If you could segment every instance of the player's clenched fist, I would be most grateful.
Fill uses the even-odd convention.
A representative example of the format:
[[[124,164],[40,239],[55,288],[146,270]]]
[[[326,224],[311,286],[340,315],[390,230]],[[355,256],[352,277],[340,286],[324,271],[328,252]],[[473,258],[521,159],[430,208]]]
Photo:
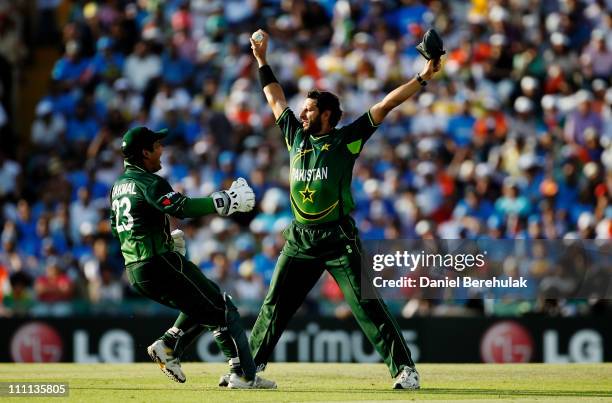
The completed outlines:
[[[426,81],[431,79],[441,68],[441,59],[437,58],[439,59],[434,59],[428,60],[420,73],[420,76]]]
[[[240,212],[249,212],[254,208],[255,202],[255,194],[244,178],[239,178],[234,181],[229,189],[213,193],[212,196],[215,208],[218,214],[222,216],[228,216],[237,211]]]
[[[251,44],[251,48],[256,59],[265,59],[267,49],[268,39],[268,34],[264,31],[260,29],[253,33],[250,39]]]

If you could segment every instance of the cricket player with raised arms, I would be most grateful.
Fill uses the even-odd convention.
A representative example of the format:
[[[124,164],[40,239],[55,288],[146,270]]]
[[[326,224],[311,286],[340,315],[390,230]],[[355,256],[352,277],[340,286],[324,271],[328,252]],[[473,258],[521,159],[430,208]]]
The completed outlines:
[[[259,29],[251,38],[251,48],[259,67],[259,76],[266,99],[282,132],[290,157],[290,199],[294,220],[284,232],[285,243],[277,262],[270,287],[251,334],[249,342],[258,371],[264,369],[276,344],[289,321],[325,270],[329,272],[338,284],[358,323],[388,367],[396,389],[416,389],[420,387],[418,374],[409,349],[396,322],[382,299],[363,299],[361,290],[362,248],[356,225],[350,214],[354,207],[351,191],[353,167],[365,144],[390,111],[421,90],[440,68],[440,56],[444,52],[437,33],[425,38],[419,51],[430,51],[428,61],[416,77],[387,94],[382,101],[372,106],[353,122],[341,128],[336,128],[342,114],[338,97],[327,91],[312,90],[308,93],[298,119],[289,108],[283,91],[266,59],[269,35]],[[220,384],[227,384],[227,375],[220,380]],[[432,45],[440,49],[432,51]]]

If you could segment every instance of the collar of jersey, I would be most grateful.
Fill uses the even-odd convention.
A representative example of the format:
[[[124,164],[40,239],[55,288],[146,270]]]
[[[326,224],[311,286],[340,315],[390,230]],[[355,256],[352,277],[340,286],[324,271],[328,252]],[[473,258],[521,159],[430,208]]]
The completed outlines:
[[[315,142],[328,137],[334,132],[335,128],[333,129],[332,129],[328,132],[325,134],[316,136],[311,134],[309,136],[311,140],[315,141]]]
[[[147,172],[145,169],[134,164],[132,164],[126,161],[124,161],[124,167],[125,169],[130,168],[136,169],[141,171],[143,172]]]

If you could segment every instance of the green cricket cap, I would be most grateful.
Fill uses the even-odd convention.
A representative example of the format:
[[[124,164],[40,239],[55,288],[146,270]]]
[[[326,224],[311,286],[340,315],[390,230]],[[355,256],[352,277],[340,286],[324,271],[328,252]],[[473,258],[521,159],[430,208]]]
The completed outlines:
[[[146,127],[142,126],[138,126],[130,129],[125,133],[122,140],[121,149],[123,154],[126,159],[132,158],[140,154],[143,148],[150,148],[157,141],[166,137],[168,133],[168,129],[164,129],[157,131],[153,131]]]

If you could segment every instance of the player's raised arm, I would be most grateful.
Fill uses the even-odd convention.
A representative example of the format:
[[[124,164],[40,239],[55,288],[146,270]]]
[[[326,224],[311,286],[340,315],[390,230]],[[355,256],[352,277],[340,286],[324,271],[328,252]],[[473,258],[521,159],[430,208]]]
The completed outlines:
[[[434,29],[430,29],[425,34],[421,43],[416,46],[417,50],[427,61],[421,72],[414,78],[407,83],[393,90],[380,102],[374,105],[370,110],[370,115],[374,124],[379,125],[390,111],[405,101],[413,95],[422,87],[427,86],[427,81],[433,77],[441,68],[441,58],[446,52],[444,48],[442,39]]]
[[[432,60],[427,61],[427,62],[420,73],[415,77],[406,83],[398,87],[386,95],[382,101],[374,105],[370,109],[370,114],[375,124],[379,125],[390,111],[411,97],[427,84],[427,81],[431,79],[441,68],[441,63],[440,59]]]
[[[268,103],[272,109],[275,119],[279,118],[284,110],[287,106],[287,104],[283,90],[274,75],[271,68],[268,64],[266,58],[266,54],[269,36],[266,32],[260,29],[253,34],[250,40],[253,54],[258,63],[259,69],[259,76],[262,87]]]

